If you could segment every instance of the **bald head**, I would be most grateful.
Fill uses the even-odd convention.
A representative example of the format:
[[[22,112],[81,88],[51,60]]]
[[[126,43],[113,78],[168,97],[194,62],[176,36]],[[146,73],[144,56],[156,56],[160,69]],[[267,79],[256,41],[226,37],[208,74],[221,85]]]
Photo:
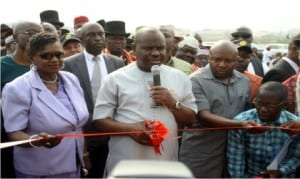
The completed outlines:
[[[136,32],[135,39],[136,44],[139,44],[143,38],[146,34],[156,34],[164,39],[164,36],[160,30],[154,27],[143,27],[141,28]]]
[[[80,29],[77,33],[78,33],[79,37],[81,37],[87,34],[90,30],[90,29],[97,28],[97,29],[100,28],[103,33],[104,31],[103,27],[99,24],[95,22],[88,22],[84,24],[83,24]]]
[[[42,30],[43,29],[41,25],[37,23],[28,21],[19,21],[21,22],[16,22],[18,23],[14,24],[13,29],[13,34],[16,34],[28,29],[34,29],[32,28],[36,29],[36,28],[40,29],[41,32]]]
[[[237,46],[232,42],[228,40],[221,40],[217,42],[210,48],[210,54],[212,54],[216,52],[221,50],[223,51],[227,51],[227,52],[232,54],[234,55],[238,55],[238,53]]]

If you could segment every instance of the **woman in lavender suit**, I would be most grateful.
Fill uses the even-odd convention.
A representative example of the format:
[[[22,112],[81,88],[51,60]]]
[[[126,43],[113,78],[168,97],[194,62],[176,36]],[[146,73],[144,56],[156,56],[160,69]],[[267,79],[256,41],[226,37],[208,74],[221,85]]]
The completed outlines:
[[[68,72],[59,71],[63,65],[63,51],[59,39],[54,35],[43,32],[33,36],[29,43],[28,54],[31,58],[33,66],[30,71],[12,81],[5,86],[2,93],[2,107],[5,129],[12,141],[32,139],[30,143],[14,147],[14,166],[16,170],[16,176],[19,178],[54,178],[61,177],[65,178],[72,177],[80,178],[80,170],[88,161],[84,159],[84,145],[84,138],[63,138],[58,134],[69,134],[82,132],[82,126],[88,121],[88,113],[81,88],[78,80],[74,75]],[[41,139],[37,141],[33,141],[37,138]]]

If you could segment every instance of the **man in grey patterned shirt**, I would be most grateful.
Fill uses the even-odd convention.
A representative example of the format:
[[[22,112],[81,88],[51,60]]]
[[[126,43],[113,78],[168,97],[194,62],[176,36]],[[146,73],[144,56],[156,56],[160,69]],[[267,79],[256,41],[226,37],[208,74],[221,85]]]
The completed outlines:
[[[210,50],[209,65],[202,70],[191,75],[193,93],[194,93],[198,110],[197,117],[198,119],[191,128],[208,127],[247,127],[255,125],[257,124],[252,121],[241,122],[232,120],[235,115],[247,109],[250,103],[250,87],[249,80],[245,76],[234,69],[237,62],[238,52],[236,47],[231,41],[218,41]],[[188,131],[183,133],[182,143],[180,150],[179,159],[185,163],[192,171],[195,177],[200,178],[206,178],[211,177],[215,178],[228,177],[224,171],[225,166],[225,162],[227,131],[221,130],[216,131]]]

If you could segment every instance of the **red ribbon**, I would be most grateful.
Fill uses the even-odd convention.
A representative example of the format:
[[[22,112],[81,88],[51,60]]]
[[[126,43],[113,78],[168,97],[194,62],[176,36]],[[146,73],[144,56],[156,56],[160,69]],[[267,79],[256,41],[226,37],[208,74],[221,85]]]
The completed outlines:
[[[167,128],[166,128],[164,124],[159,121],[153,121],[145,120],[145,124],[146,128],[150,129],[150,136],[149,134],[154,150],[154,152],[161,155],[160,146],[164,147],[162,145],[163,140],[168,136],[169,132]]]
[[[167,128],[161,123],[158,121],[153,121],[145,120],[145,125],[147,126],[148,125],[149,132],[151,133],[151,139],[154,149],[155,153],[160,154],[160,146],[163,140],[168,136],[169,132]],[[225,130],[248,129],[283,129],[291,132],[298,133],[295,135],[299,135],[300,131],[300,129],[292,129],[276,126],[255,126],[253,127],[246,128],[238,127],[225,127],[203,128],[194,128],[182,129],[178,129],[178,131],[206,131]],[[145,132],[143,131],[128,131],[124,132],[105,132],[107,133],[102,132],[82,133],[76,133],[58,134],[57,136],[65,138],[89,137],[106,136],[124,135]],[[16,146],[24,143],[28,143],[29,140],[25,140],[25,142],[16,141],[10,142],[0,143],[0,149],[8,147]],[[178,137],[172,137],[171,140],[176,140],[182,137],[180,136],[176,136]]]

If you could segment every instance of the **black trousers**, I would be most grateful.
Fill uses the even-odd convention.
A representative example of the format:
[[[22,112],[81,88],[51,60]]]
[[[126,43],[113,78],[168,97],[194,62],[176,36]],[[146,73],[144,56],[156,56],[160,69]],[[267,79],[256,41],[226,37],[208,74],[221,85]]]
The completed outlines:
[[[7,148],[1,149],[1,169],[0,178],[16,178],[15,171],[13,163],[13,147],[11,147]],[[4,124],[2,113],[1,111],[1,143],[4,142],[9,142],[9,140],[6,131],[5,133]]]
[[[89,174],[85,177],[88,178],[103,178],[104,171],[106,163],[108,152],[108,143],[109,137],[92,137],[87,139],[87,144],[89,155],[89,156],[91,163],[91,169],[89,170]]]
[[[16,178],[15,171],[13,164],[13,147],[9,147],[11,148],[6,148],[1,150],[1,171],[0,178]]]

